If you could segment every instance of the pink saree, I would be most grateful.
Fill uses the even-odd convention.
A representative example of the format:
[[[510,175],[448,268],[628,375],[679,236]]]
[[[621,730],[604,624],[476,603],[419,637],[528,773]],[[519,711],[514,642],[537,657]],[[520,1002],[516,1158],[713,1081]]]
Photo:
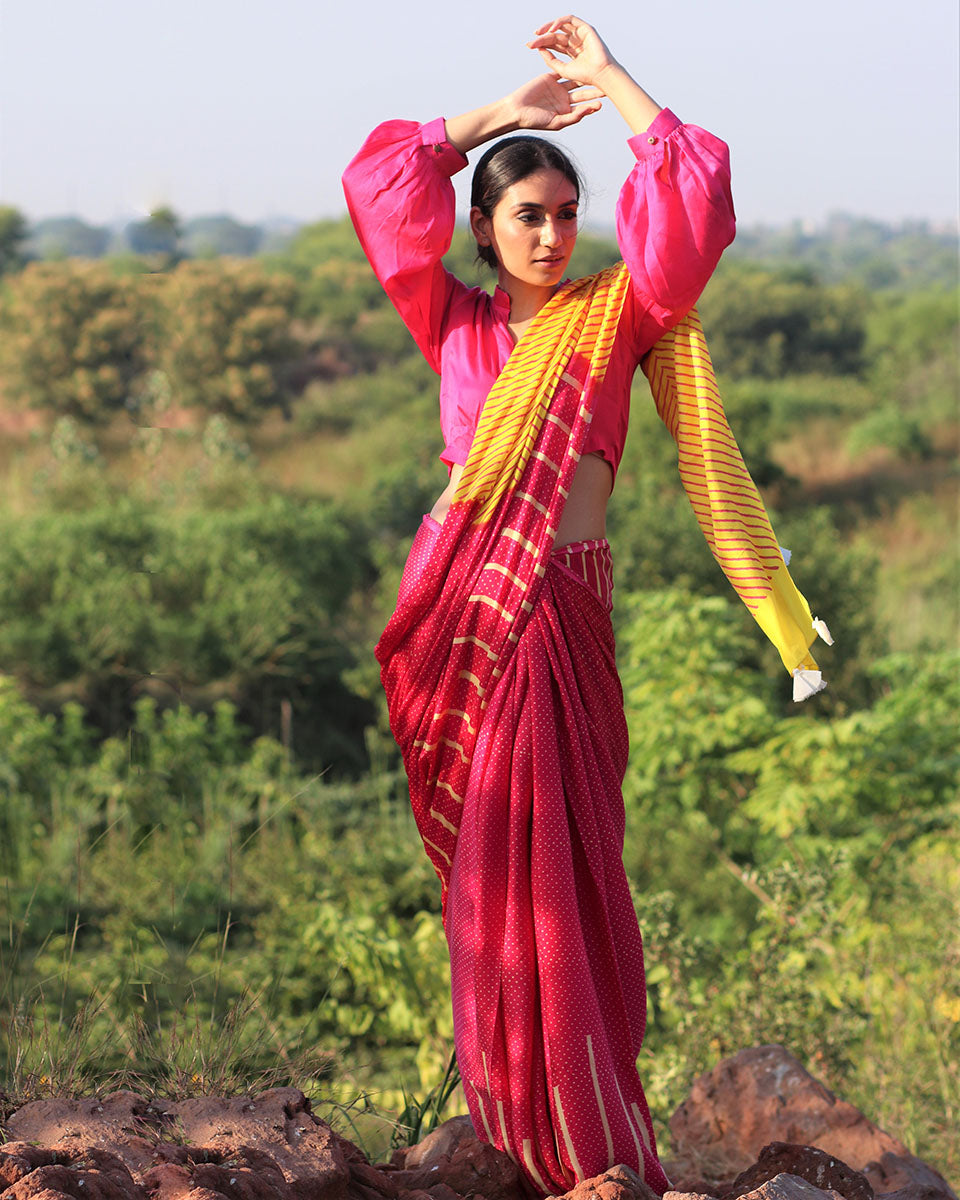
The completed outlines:
[[[450,955],[457,1059],[476,1131],[513,1157],[538,1193],[561,1192],[621,1161],[635,1168],[659,1194],[667,1187],[635,1062],[644,1032],[646,1007],[641,938],[622,864],[624,817],[621,785],[627,758],[627,738],[609,614],[606,543],[552,553],[554,537],[591,418],[592,392],[602,377],[629,279],[623,264],[558,291],[519,343],[486,402],[460,485],[442,528],[425,521],[411,551],[395,612],[377,647],[394,735],[403,752],[414,813],[428,854],[440,877]]]

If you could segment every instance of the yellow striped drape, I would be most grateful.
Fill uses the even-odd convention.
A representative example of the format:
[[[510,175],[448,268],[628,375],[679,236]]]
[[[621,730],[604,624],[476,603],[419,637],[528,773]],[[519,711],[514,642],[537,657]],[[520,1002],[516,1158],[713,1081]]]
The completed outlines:
[[[695,308],[656,343],[642,364],[659,414],[678,444],[680,477],[708,545],[735,590],[780,654],[789,673],[812,672],[806,689],[795,687],[795,699],[822,686],[816,664],[808,650],[818,633],[806,600],[793,583],[756,486],[746,468],[724,412],[699,316]]]

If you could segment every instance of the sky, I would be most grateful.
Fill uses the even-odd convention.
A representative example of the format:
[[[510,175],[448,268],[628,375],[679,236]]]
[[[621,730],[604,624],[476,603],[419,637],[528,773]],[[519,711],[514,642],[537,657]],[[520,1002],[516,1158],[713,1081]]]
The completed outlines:
[[[453,116],[503,95],[541,70],[541,59],[524,45],[537,25],[563,13],[527,0],[442,4],[437,0],[97,0],[0,0],[0,203],[18,206],[30,220],[73,213],[97,224],[133,219],[166,202],[184,218],[226,212],[245,222],[284,217],[307,221],[344,213],[339,175],[368,132],[383,119]],[[595,25],[613,53],[657,101],[730,144],[736,207],[741,224],[819,223],[834,211],[892,221],[923,218],[956,229],[958,197],[958,6],[955,0],[809,0],[801,6],[770,0],[687,0],[682,4],[641,5],[634,0],[594,0],[578,14]],[[590,194],[587,225],[610,225],[617,193],[631,162],[623,121],[611,105],[559,138],[585,168]],[[463,215],[469,171],[456,180]]]

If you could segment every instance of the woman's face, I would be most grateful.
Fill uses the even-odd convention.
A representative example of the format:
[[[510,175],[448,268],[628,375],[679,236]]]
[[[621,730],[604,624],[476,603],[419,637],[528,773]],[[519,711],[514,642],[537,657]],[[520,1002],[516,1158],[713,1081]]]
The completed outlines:
[[[508,187],[495,207],[491,218],[484,217],[476,207],[471,214],[471,224],[478,241],[493,248],[499,263],[500,284],[510,293],[510,281],[553,289],[562,279],[576,242],[578,201],[575,187],[563,173],[555,169],[543,168]]]

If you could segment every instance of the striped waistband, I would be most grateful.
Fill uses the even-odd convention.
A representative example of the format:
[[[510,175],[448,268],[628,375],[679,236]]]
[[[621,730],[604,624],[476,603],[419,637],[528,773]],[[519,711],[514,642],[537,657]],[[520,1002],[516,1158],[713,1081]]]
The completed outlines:
[[[608,612],[612,609],[613,576],[610,546],[606,538],[601,538],[571,543],[552,549],[551,564],[559,567],[590,588],[597,596]]]

